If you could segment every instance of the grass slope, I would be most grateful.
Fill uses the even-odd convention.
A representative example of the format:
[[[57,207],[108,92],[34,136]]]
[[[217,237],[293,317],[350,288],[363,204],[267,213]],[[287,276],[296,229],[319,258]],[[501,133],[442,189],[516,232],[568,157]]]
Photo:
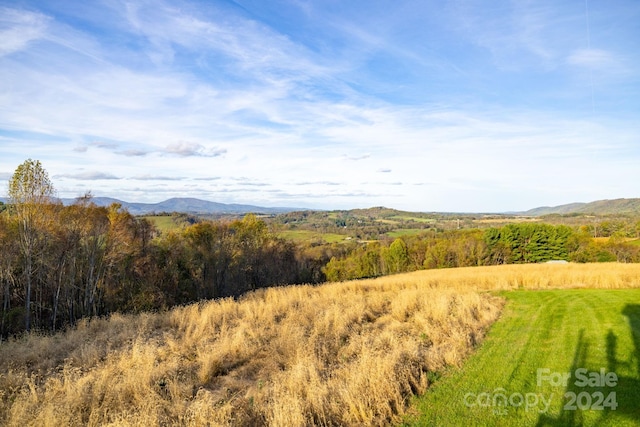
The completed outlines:
[[[629,332],[620,326],[630,317],[634,331],[638,331],[634,301],[639,295],[612,289],[640,287],[640,264],[526,265],[430,270],[375,279],[311,286],[273,288],[251,294],[238,301],[226,300],[204,302],[161,313],[93,319],[54,336],[29,335],[0,344],[0,425],[16,426],[101,425],[270,425],[279,426],[384,425],[401,421],[412,395],[424,393],[433,378],[453,367],[461,365],[499,314],[504,299],[485,291],[529,289],[584,288],[607,288],[587,299],[588,289],[537,293],[513,292],[505,319],[516,319],[498,324],[482,352],[493,351],[498,355],[479,367],[477,358],[470,378],[482,378],[471,391],[504,383],[518,392],[532,386],[527,370],[534,369],[544,355],[548,368],[569,369],[575,349],[585,349],[585,368],[594,369],[610,360],[602,357],[602,346],[620,374],[619,394],[621,421],[629,421],[629,399],[638,398],[626,390],[636,390],[637,334],[629,345]],[[457,398],[444,399],[442,420],[468,426],[474,420],[468,411],[455,410]],[[557,330],[567,337],[558,364],[553,364]],[[532,296],[549,294],[549,300],[523,301],[524,317],[514,295]],[[548,414],[551,425],[567,425],[555,406]],[[612,329],[612,335],[591,336],[593,318],[602,323],[601,333]],[[513,350],[519,361],[512,369],[499,374],[499,368],[510,365]],[[552,297],[564,293],[584,296],[555,301]],[[614,306],[599,308],[595,302],[600,299]],[[544,322],[533,321],[545,318],[547,311],[555,314]],[[450,382],[436,382],[443,391]],[[475,423],[490,422],[495,418],[481,418]],[[585,328],[582,339],[574,328]],[[590,360],[591,354],[600,354],[599,359]],[[618,302],[607,295],[620,295]]]
[[[412,420],[409,425],[440,426],[474,425],[483,426],[635,426],[640,425],[640,290],[575,289],[569,290],[504,292],[508,302],[501,318],[492,328],[480,350],[469,359],[463,369],[452,371],[418,400],[416,408],[422,415]],[[618,381],[615,387],[595,387],[581,386],[575,370],[579,368],[586,368],[588,377],[602,368],[617,375]],[[615,411],[603,404],[604,410],[595,410],[590,404],[596,404],[595,392],[601,392],[605,398],[614,391],[618,405]],[[542,371],[538,382],[538,369],[549,369],[548,373],[572,373],[565,385],[544,380]],[[582,409],[570,410],[564,406],[569,403],[564,393],[587,394],[581,398]],[[520,396],[530,399],[528,409],[526,404],[519,406]],[[501,395],[514,399],[505,405]],[[551,404],[546,410],[543,398]]]
[[[317,287],[301,286],[268,289],[249,295],[240,301],[222,300],[181,307],[166,313],[125,316],[119,315],[82,322],[75,328],[54,336],[28,335],[16,341],[0,343],[0,424],[9,426],[116,425],[254,426],[363,425],[384,425],[399,421],[412,395],[425,392],[430,376],[446,367],[459,365],[498,315],[504,301],[487,293],[450,289],[439,289],[406,274],[395,278],[332,284]]]

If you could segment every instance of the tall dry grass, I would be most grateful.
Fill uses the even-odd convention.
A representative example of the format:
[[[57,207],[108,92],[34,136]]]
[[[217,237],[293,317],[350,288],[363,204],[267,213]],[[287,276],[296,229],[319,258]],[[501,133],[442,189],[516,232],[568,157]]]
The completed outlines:
[[[402,283],[409,276],[417,285],[435,288],[446,288],[466,290],[487,291],[526,289],[592,288],[605,289],[640,288],[640,264],[604,263],[576,264],[577,263],[557,264],[548,264],[528,264],[457,268],[453,269],[425,270],[417,272],[386,277],[385,282],[392,286],[396,283]]]
[[[109,318],[82,322],[77,327],[51,337],[32,335],[0,344],[0,425],[263,425],[286,426],[319,425],[379,425],[397,421],[406,408],[409,396],[426,390],[430,374],[460,363],[498,315],[503,301],[483,290],[582,286],[613,288],[639,286],[640,265],[600,264],[596,265],[528,265],[429,271],[314,287],[302,286],[262,290],[237,301],[223,300],[178,308],[166,313],[132,316],[114,315]]]

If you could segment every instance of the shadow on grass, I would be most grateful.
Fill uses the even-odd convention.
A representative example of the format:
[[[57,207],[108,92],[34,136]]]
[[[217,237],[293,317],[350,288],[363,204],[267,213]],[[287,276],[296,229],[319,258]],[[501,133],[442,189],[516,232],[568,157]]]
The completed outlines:
[[[627,304],[621,313],[628,318],[634,349],[629,360],[622,360],[618,358],[618,336],[610,329],[605,337],[608,368],[608,372],[617,373],[617,383],[615,387],[580,387],[576,385],[577,380],[573,377],[577,369],[586,367],[587,352],[590,344],[584,339],[584,330],[580,331],[575,353],[570,372],[572,376],[567,384],[563,406],[558,416],[554,417],[546,414],[540,414],[537,424],[538,427],[548,426],[552,427],[561,426],[582,426],[584,422],[584,411],[596,411],[601,412],[599,419],[593,424],[598,425],[614,415],[618,418],[622,418],[640,423],[640,304]],[[594,409],[592,405],[596,404],[595,392],[600,392],[606,400],[612,392],[617,405],[612,405],[609,400],[600,401],[602,409]],[[585,392],[589,393],[589,398],[575,401],[569,406],[570,400],[566,395],[577,396]],[[618,376],[620,370],[635,372],[635,376]],[[600,372],[599,368],[588,372]],[[581,405],[585,409],[580,409]]]
[[[561,410],[561,411],[558,417],[553,417],[546,414],[541,414],[536,425],[537,427],[548,426],[577,426],[582,425],[582,411],[578,410],[574,411],[569,411]],[[579,333],[576,349],[570,370],[572,374],[575,370],[585,365],[587,357],[589,345],[584,336],[584,329],[581,329]],[[565,394],[571,392],[578,393],[580,392],[573,381],[569,380]]]

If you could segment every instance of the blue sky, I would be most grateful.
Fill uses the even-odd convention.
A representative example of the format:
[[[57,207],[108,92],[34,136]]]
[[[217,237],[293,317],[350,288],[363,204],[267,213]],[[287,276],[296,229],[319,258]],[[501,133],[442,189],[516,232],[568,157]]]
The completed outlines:
[[[381,206],[417,211],[497,212],[609,198],[640,197],[640,4],[637,0],[435,1],[240,0],[234,1],[0,1],[0,187],[4,187],[16,167],[28,158],[41,160],[61,197],[74,197],[85,193],[151,203],[171,197],[196,197],[219,202],[334,209]]]

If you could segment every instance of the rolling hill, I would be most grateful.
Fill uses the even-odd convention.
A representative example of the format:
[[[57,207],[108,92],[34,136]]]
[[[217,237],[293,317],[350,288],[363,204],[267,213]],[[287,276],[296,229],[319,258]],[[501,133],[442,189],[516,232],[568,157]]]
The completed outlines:
[[[242,214],[249,213],[276,214],[304,210],[299,208],[275,207],[264,207],[251,205],[235,204],[227,204],[208,201],[195,198],[173,198],[157,203],[142,203],[128,202],[113,198],[107,197],[94,197],[91,201],[98,206],[108,206],[113,203],[117,203],[134,215],[143,215],[166,212],[169,213],[176,212],[194,214]],[[65,205],[74,203],[77,199],[69,198],[60,199]],[[0,198],[0,202],[7,203],[6,198]]]
[[[93,197],[93,202],[99,206],[107,206],[113,203],[119,203],[130,212],[135,215],[144,215],[165,212],[177,212],[195,214],[238,214],[251,213],[276,214],[308,210],[303,208],[283,207],[264,207],[252,205],[218,203],[195,198],[173,198],[157,203],[146,203],[128,202],[113,198],[105,197]],[[630,214],[640,214],[640,198],[621,198],[600,200],[587,203],[573,203],[554,206],[537,207],[523,212],[507,212],[513,214],[529,216],[540,216],[556,214],[564,215],[575,214],[607,215]],[[355,213],[377,216],[394,213],[399,214],[403,212],[392,209],[379,207],[366,209],[353,209]],[[66,198],[61,201],[65,204],[72,204],[76,199]],[[0,197],[0,202],[7,203],[5,198]]]
[[[195,214],[237,214],[252,213],[275,214],[288,212],[298,210],[302,210],[297,208],[277,207],[264,207],[252,205],[218,203],[195,198],[173,198],[157,203],[131,203],[105,197],[97,197],[92,200],[99,206],[107,206],[113,203],[119,203],[131,213],[135,215],[143,215],[152,213],[169,212],[177,212]]]
[[[113,203],[119,203],[131,213],[135,215],[143,215],[152,213],[169,212],[176,212],[196,214],[233,214],[256,213],[274,214],[288,212],[301,209],[278,207],[263,207],[251,205],[233,204],[226,204],[208,201],[195,198],[173,198],[157,203],[133,203],[121,201],[117,199],[102,197],[94,197],[93,202],[100,206],[107,206]],[[73,202],[72,199],[67,202]]]
[[[588,203],[574,203],[550,207],[540,207],[532,209],[522,213],[523,215],[532,216],[540,216],[554,214],[586,214],[601,215],[624,214],[636,214],[640,213],[640,198],[632,198],[628,199],[622,198],[621,199],[605,200],[601,200]]]

